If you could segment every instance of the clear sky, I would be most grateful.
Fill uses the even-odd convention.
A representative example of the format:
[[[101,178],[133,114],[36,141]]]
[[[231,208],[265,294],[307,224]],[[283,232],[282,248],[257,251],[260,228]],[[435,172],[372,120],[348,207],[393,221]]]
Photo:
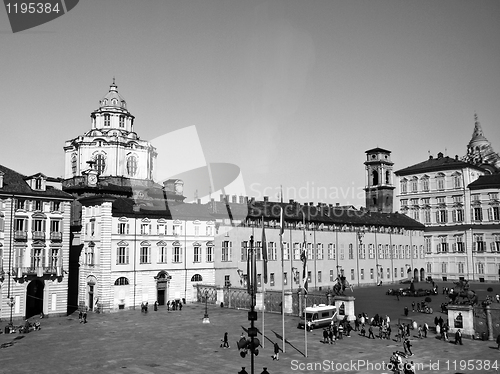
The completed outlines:
[[[64,16],[36,28],[12,34],[5,9],[0,9],[0,163],[26,175],[40,171],[51,176],[63,176],[64,142],[90,130],[90,113],[98,107],[98,101],[108,92],[113,76],[135,119],[135,130],[145,141],[188,126],[196,126],[207,162],[228,162],[240,166],[248,195],[260,198],[265,194],[275,201],[281,184],[285,199],[304,201],[364,205],[365,151],[378,146],[392,151],[395,171],[439,153],[463,156],[473,131],[475,112],[496,152],[500,150],[500,0],[339,1],[301,0],[266,1],[242,0],[159,1],[84,0]]]

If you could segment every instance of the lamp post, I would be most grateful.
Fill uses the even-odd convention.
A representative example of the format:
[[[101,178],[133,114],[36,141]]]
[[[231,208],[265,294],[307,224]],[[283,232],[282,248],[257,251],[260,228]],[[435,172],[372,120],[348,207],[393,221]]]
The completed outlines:
[[[364,236],[364,232],[365,232],[364,228],[360,228],[356,233],[356,236],[358,241],[358,245],[356,257],[357,271],[357,279],[358,287],[360,286],[360,282],[359,265],[359,259],[360,251],[363,245],[362,240]]]
[[[205,312],[203,320],[203,323],[206,324],[210,323],[209,317],[208,314],[208,304],[207,306],[208,298],[208,289],[206,289],[205,292]]]
[[[257,329],[254,324],[257,319],[257,313],[255,310],[257,287],[256,253],[255,252],[253,236],[250,236],[250,244],[248,249],[247,264],[247,292],[249,293],[251,300],[250,310],[248,313],[248,320],[252,323],[248,331],[248,339],[242,338],[238,343],[241,357],[245,357],[248,351],[250,351],[251,363],[251,374],[254,374],[254,356],[258,355],[258,349],[260,342],[257,337]]]
[[[13,296],[10,296],[8,303],[8,304],[10,308],[10,313],[9,326],[12,326],[13,323],[12,322],[13,308],[15,304],[15,301]]]

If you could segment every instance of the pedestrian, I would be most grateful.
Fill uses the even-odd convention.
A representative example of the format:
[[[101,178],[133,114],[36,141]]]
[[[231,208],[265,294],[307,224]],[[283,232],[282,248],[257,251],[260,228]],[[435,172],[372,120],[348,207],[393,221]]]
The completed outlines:
[[[425,322],[422,329],[424,338],[427,338],[427,332],[429,329],[427,322],[426,324]]]
[[[221,347],[224,348],[230,348],[228,341],[228,334],[229,333],[225,332],[223,337]]]
[[[79,322],[82,323],[83,323],[83,313],[81,309],[79,311]]]
[[[350,323],[348,321],[346,328],[347,337],[351,337],[350,332],[351,334],[352,329],[353,329]]]
[[[340,323],[338,327],[338,339],[343,339],[343,336],[344,328],[342,323]]]
[[[368,337],[369,339],[371,338],[375,339],[375,337],[373,331],[373,327],[371,324],[369,327],[369,333]]]
[[[405,306],[404,309],[404,314],[407,318],[408,314],[409,311],[407,306]]]
[[[498,294],[496,294],[495,298],[497,303],[500,303],[500,295]]]
[[[279,360],[279,354],[280,348],[277,342],[275,342],[274,345],[274,353],[273,360]]]
[[[311,320],[308,320],[307,323],[307,331],[311,332],[312,330],[312,324]]]
[[[413,300],[412,305],[412,312],[415,312],[415,303]]]
[[[497,349],[500,350],[500,333],[497,337],[496,342],[498,346]]]
[[[422,339],[422,325],[419,325],[418,328],[418,338],[421,339]]]
[[[166,305],[167,307],[167,311],[170,311],[170,300],[168,300]]]
[[[397,290],[396,293],[397,301],[399,301],[400,300],[399,295],[399,290]]]
[[[83,312],[83,317],[82,315],[83,321],[83,323],[86,324],[87,322],[87,310],[86,308]]]
[[[182,306],[183,306],[182,302],[179,302],[179,311],[182,311]]]
[[[364,337],[366,336],[365,324],[364,326],[364,323],[361,327],[360,335]]]
[[[410,354],[408,355],[413,356],[413,354],[411,350],[411,347],[412,345],[408,337],[406,337],[404,343],[403,341],[403,346],[405,353],[406,354]]]
[[[157,311],[158,309],[158,303],[159,302],[155,301],[154,306],[154,311]]]
[[[417,312],[420,312],[421,310],[420,306],[420,302],[417,302],[416,307],[417,305]]]
[[[455,334],[455,344],[456,346],[458,342],[460,345],[464,345],[462,343],[462,334],[460,329],[458,329]]]
[[[328,343],[328,332],[325,327],[323,330],[323,342],[324,344]]]
[[[390,324],[387,325],[386,334],[387,334],[386,336],[389,341],[391,338],[391,332],[392,332]]]
[[[334,344],[335,340],[334,342],[334,337],[333,330],[331,327],[328,332],[328,336],[329,338],[330,344]]]

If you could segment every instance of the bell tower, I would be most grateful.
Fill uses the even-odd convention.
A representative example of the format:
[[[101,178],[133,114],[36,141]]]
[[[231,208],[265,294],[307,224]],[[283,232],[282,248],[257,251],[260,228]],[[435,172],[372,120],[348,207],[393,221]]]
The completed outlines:
[[[393,213],[393,197],[394,193],[393,176],[393,163],[390,156],[391,151],[386,150],[379,147],[366,151],[366,160],[364,163],[366,167],[366,175],[367,179],[365,188],[366,208],[371,212]]]

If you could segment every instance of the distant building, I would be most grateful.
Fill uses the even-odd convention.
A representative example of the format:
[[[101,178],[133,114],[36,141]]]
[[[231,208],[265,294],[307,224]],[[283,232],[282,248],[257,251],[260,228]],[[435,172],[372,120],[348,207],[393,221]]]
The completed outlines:
[[[430,156],[428,160],[399,170],[395,173],[399,180],[400,191],[398,196],[401,212],[426,225],[425,231],[426,273],[437,279],[444,280],[453,280],[464,279],[480,281],[498,281],[500,277],[500,214],[499,210],[500,174],[490,174],[498,172],[496,158],[491,146],[484,137],[476,118],[474,134],[469,144],[467,156],[461,159],[457,156],[452,158],[439,153],[436,158]]]
[[[60,190],[61,181],[40,173],[30,176],[25,176],[0,164],[0,294],[2,302],[0,308],[0,318],[4,320],[28,318],[42,313],[46,315],[66,315],[67,305],[70,211],[72,196]]]

